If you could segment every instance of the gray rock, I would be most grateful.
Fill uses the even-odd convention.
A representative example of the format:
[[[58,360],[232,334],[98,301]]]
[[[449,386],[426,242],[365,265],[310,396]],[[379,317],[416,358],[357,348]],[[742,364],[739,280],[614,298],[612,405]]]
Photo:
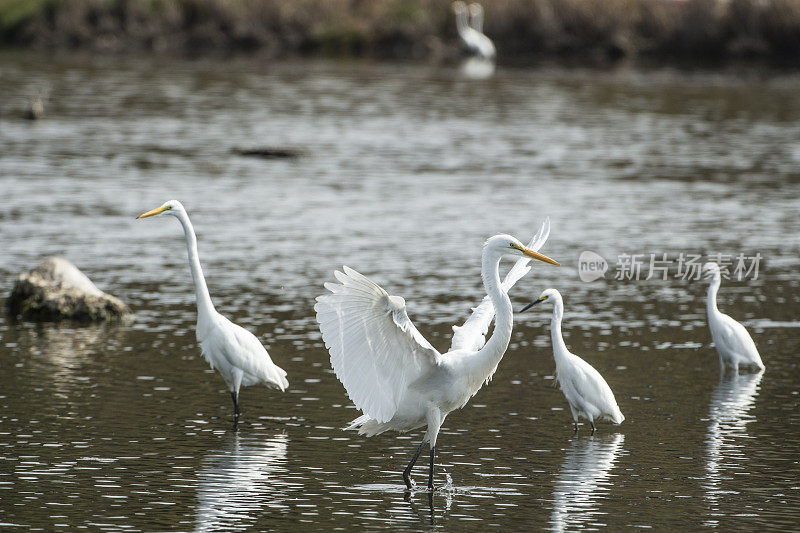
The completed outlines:
[[[65,258],[50,257],[29,272],[20,274],[7,301],[7,311],[10,316],[33,320],[53,321],[64,319],[95,322],[109,320],[120,319],[131,313],[130,309],[120,300],[99,290],[86,275]]]

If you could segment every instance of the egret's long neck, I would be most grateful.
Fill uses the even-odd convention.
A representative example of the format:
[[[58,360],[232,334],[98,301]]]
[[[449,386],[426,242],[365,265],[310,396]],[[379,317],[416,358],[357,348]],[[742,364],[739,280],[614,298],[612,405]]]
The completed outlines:
[[[562,330],[561,326],[563,317],[563,302],[560,298],[554,297],[550,298],[554,298],[553,302],[553,314],[551,324],[551,335],[554,357],[557,367],[567,360],[569,352],[563,339]]]
[[[464,10],[460,10],[456,12],[456,25],[458,33],[463,36],[468,27],[467,16],[467,12]]]
[[[198,329],[207,324],[209,319],[214,314],[214,309],[202,270],[198,255],[197,240],[194,230],[188,215],[184,212],[180,212],[178,218],[182,225],[184,230],[190,267],[195,289],[198,312]]]
[[[483,34],[483,11],[478,11],[472,18],[472,27],[478,32]]]
[[[485,251],[482,258],[482,276],[485,289],[491,300],[495,310],[495,325],[492,335],[481,350],[474,355],[476,363],[475,368],[480,374],[482,382],[493,373],[503,356],[510,341],[513,325],[513,312],[511,302],[507,294],[503,289],[499,275],[499,265],[501,257],[495,253]]]
[[[707,298],[707,312],[709,316],[711,316],[719,313],[717,306],[717,295],[719,288],[721,284],[721,275],[715,275],[712,279],[708,289]]]

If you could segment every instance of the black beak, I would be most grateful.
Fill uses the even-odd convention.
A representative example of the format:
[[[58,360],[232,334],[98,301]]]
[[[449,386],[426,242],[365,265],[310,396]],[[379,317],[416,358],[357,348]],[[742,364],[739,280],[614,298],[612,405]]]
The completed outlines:
[[[521,313],[538,304],[546,300],[545,299],[541,298],[528,304],[519,311]]]

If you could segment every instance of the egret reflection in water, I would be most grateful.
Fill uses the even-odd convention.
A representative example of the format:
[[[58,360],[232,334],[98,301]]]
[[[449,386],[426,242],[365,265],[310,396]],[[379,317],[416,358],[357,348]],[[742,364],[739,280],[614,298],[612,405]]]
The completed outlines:
[[[750,412],[754,405],[764,371],[751,374],[725,374],[720,377],[719,383],[713,392],[709,412],[710,423],[706,440],[707,449],[705,495],[712,516],[721,513],[718,503],[726,494],[731,494],[732,490],[724,489],[724,483],[733,479],[736,471],[746,471],[745,462],[747,458],[746,444],[745,440],[751,438],[748,434],[746,425],[756,418]],[[714,525],[717,521],[711,518],[707,525]]]
[[[592,518],[599,514],[599,501],[611,488],[610,473],[617,459],[623,452],[624,434],[600,436],[575,437],[555,481],[554,506],[551,516],[551,525],[553,530],[560,531],[571,529],[579,529],[589,524]]]
[[[286,511],[289,507],[284,503],[285,487],[277,477],[287,471],[286,459],[288,439],[286,434],[280,433],[268,438],[242,438],[236,433],[229,433],[226,438],[226,446],[204,457],[198,476],[198,494],[197,531],[231,531],[245,530],[253,526],[258,519]]]
[[[468,57],[459,66],[460,73],[466,78],[471,79],[488,79],[495,73],[495,63],[491,60],[478,57]]]

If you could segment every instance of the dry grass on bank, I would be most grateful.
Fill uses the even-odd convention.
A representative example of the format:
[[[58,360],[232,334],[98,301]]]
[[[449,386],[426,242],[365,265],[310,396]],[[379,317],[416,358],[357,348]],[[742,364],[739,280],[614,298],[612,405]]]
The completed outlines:
[[[155,51],[185,54],[259,52],[274,55],[313,54],[435,60],[456,56],[458,41],[448,0],[0,0],[0,40],[7,45],[55,49],[82,49],[119,52]],[[702,61],[743,58],[793,63],[800,54],[800,0],[485,0],[487,34],[496,42],[500,59],[523,60],[558,57],[598,61],[629,57]]]

